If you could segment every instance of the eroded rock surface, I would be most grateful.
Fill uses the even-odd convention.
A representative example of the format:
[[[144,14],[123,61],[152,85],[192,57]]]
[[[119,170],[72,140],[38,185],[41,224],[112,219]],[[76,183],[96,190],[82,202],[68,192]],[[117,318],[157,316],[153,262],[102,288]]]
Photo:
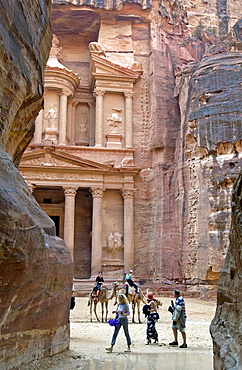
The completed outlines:
[[[212,282],[217,280],[224,262],[221,257],[226,255],[227,248],[229,241],[231,192],[233,184],[240,171],[241,165],[241,137],[242,133],[241,126],[241,65],[242,59],[241,44],[238,40],[229,37],[221,43],[217,43],[209,48],[200,63],[188,64],[183,70],[177,86],[181,113],[181,128],[177,151],[177,159],[180,163],[180,169],[185,163],[189,165],[178,172],[177,189],[185,189],[184,194],[178,194],[179,203],[184,201],[188,203],[187,223],[188,227],[187,231],[183,231],[184,238],[183,243],[187,237],[188,250],[187,255],[183,254],[182,264],[189,279]],[[185,179],[190,179],[187,183]]]
[[[69,251],[63,241],[55,236],[54,224],[40,208],[31,193],[23,179],[16,168],[18,164],[23,151],[31,140],[34,128],[33,124],[43,101],[43,74],[51,44],[50,12],[51,2],[34,0],[30,2],[26,0],[8,2],[0,0],[0,99],[1,103],[0,128],[0,278],[1,285],[0,292],[0,369],[9,369],[31,360],[53,354],[68,348],[69,342],[69,305],[72,286],[72,262]]]
[[[217,308],[216,313],[210,328],[211,334],[213,338],[214,350],[214,370],[227,369],[234,369],[238,370],[242,368],[242,338],[241,331],[242,313],[241,290],[241,256],[242,234],[241,226],[242,224],[242,175],[236,181],[234,186],[232,200],[232,224],[230,234],[230,244],[224,267],[222,269],[219,281],[217,299]]]

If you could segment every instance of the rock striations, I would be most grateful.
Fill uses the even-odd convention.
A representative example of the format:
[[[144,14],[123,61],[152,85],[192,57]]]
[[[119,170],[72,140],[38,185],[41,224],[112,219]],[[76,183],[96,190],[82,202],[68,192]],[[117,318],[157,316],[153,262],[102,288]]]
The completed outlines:
[[[43,102],[43,74],[51,44],[50,12],[51,8],[51,1],[18,1],[8,2],[0,0],[0,7],[0,82],[0,99],[1,103],[0,128],[0,278],[1,285],[0,292],[0,368],[5,370],[18,367],[22,363],[56,353],[69,347],[69,305],[72,288],[72,262],[69,251],[63,241],[55,236],[54,224],[38,205],[16,167],[24,150],[31,140],[34,128],[34,121]]]

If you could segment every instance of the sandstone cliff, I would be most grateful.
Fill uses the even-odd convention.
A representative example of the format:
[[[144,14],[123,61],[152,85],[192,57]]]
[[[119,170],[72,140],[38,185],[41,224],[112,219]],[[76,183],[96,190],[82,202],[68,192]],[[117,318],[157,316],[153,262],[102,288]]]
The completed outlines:
[[[40,2],[36,0],[30,2],[26,0],[9,2],[0,0],[0,7],[0,99],[1,103],[0,130],[0,270],[1,289],[0,294],[1,307],[0,312],[0,369],[10,369],[30,360],[53,354],[66,349],[69,344],[69,307],[72,285],[72,262],[69,252],[61,239],[55,237],[54,224],[40,208],[30,192],[27,185],[16,168],[22,154],[32,137],[34,128],[33,123],[43,102],[43,74],[51,44],[50,12],[51,1]]]
[[[241,345],[242,341],[241,330],[242,313],[241,292],[241,249],[242,241],[241,218],[242,217],[241,196],[242,176],[240,175],[236,181],[233,191],[232,200],[232,224],[230,234],[230,244],[225,263],[220,276],[218,288],[217,301],[217,308],[216,313],[210,328],[211,334],[213,338],[214,352],[214,370],[227,369],[234,369],[238,370],[242,368],[242,354]]]

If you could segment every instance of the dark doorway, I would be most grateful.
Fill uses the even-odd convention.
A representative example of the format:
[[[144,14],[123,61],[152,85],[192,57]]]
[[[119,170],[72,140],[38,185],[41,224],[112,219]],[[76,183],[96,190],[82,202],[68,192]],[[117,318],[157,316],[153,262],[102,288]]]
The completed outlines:
[[[60,224],[60,216],[48,216],[54,221],[56,230],[56,236],[58,236],[59,238],[60,234],[59,236]]]

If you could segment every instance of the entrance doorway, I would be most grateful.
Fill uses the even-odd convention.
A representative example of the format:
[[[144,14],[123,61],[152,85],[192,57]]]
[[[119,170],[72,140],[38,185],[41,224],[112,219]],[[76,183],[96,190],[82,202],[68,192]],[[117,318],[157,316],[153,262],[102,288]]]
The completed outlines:
[[[55,224],[56,232],[56,236],[60,237],[60,216],[53,216],[55,215],[51,216],[53,215],[49,216],[54,222]]]

